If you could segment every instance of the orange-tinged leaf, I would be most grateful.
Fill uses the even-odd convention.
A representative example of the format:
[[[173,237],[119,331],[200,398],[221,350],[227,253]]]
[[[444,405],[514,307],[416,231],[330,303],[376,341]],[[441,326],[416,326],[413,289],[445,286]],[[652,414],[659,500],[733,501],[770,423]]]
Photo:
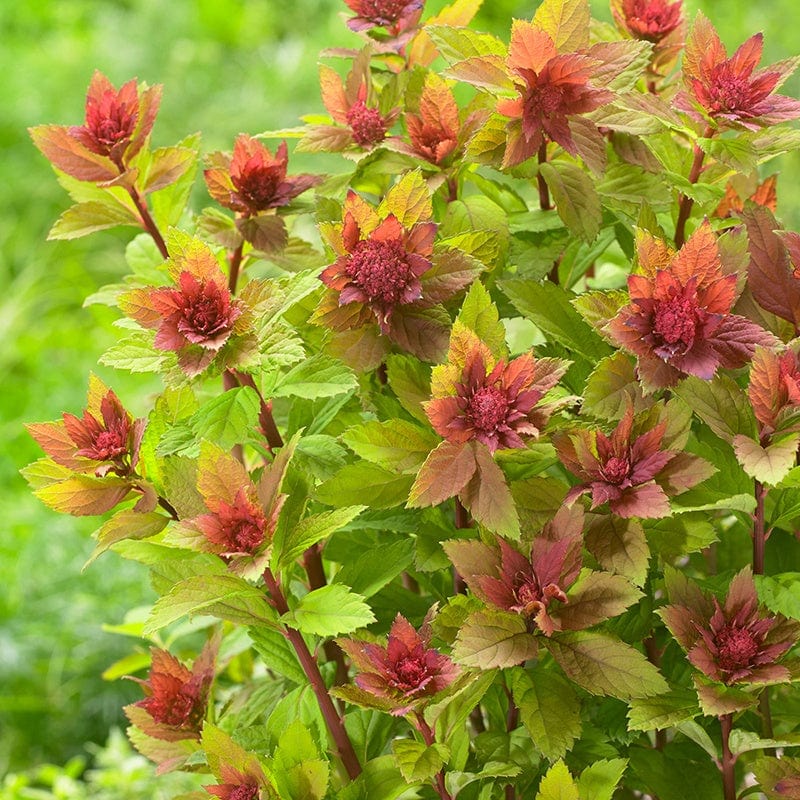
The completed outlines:
[[[643,596],[642,592],[635,588],[625,577],[604,572],[595,571],[583,576],[570,590],[568,603],[559,608],[552,615],[560,624],[561,630],[582,630],[619,615]]]
[[[590,10],[588,0],[545,0],[537,9],[533,19],[533,25],[549,35],[555,44],[559,53],[573,52],[589,46]]]
[[[56,168],[79,180],[95,182],[103,182],[112,180],[119,176],[119,169],[106,157],[93,153],[70,135],[68,127],[53,125],[41,125],[30,129],[29,131],[35,145]]]
[[[212,498],[222,500],[230,504],[234,503],[238,491],[250,485],[250,478],[242,463],[228,452],[208,441],[202,441],[198,463],[198,473],[197,488],[206,501]]]
[[[456,444],[444,441],[432,451],[421,468],[411,489],[407,507],[416,508],[437,505],[445,500],[458,494],[467,484],[473,476],[477,468],[475,453],[469,444]]]
[[[468,58],[454,65],[445,72],[446,76],[465,82],[477,87],[493,91],[514,92],[514,84],[507,71],[505,59],[496,55],[485,55]]]
[[[155,535],[165,528],[170,519],[163,514],[153,511],[145,513],[138,512],[130,509],[126,509],[116,514],[97,531],[97,545],[84,566],[84,569],[100,555],[105,552],[114,544],[125,539],[139,540]]]
[[[776,416],[780,408],[779,400],[781,388],[780,363],[780,358],[774,351],[761,347],[757,347],[753,356],[748,389],[748,395],[757,420],[764,426],[774,426]]]
[[[508,62],[512,67],[530,69],[539,73],[545,65],[558,54],[553,38],[543,30],[524,20],[515,19],[512,25]]]
[[[63,422],[55,421],[56,422],[30,423],[25,426],[29,433],[49,457],[58,464],[73,470],[78,470],[87,463],[75,457],[75,453],[78,448],[69,435]]]
[[[431,73],[426,77],[420,101],[419,110],[424,121],[438,123],[446,129],[454,132],[458,132],[460,125],[458,108],[451,90],[446,81],[435,73]]]
[[[424,180],[421,171],[415,170],[405,174],[387,193],[378,210],[379,217],[383,219],[392,213],[404,228],[409,228],[419,222],[429,220],[433,212],[430,190]]]
[[[167,236],[167,247],[170,255],[169,272],[173,279],[177,282],[182,272],[188,272],[201,281],[212,281],[227,289],[227,281],[223,274],[219,263],[208,245],[199,239],[173,228]]]
[[[319,74],[321,89],[322,101],[332,118],[342,124],[347,124],[348,103],[345,94],[343,81],[336,71],[325,65],[320,65]]]
[[[471,479],[458,496],[477,522],[489,530],[508,538],[518,539],[520,535],[519,519],[511,493],[502,470],[495,462],[488,448],[480,442],[471,442],[477,469]]]
[[[713,65],[726,58],[726,51],[714,27],[710,21],[702,12],[698,12],[687,39],[683,59],[683,70],[684,78],[687,82],[696,79],[700,79],[703,73],[703,63]]]
[[[716,237],[709,223],[705,221],[687,241],[677,254],[671,266],[671,271],[684,286],[692,277],[696,277],[698,286],[702,286],[721,276],[721,259]]]
[[[611,515],[590,515],[585,534],[586,547],[603,567],[625,577],[637,586],[643,585],[647,575],[650,553],[642,523],[634,519],[621,519]]]
[[[638,229],[636,235],[636,248],[639,270],[649,278],[653,278],[657,270],[665,269],[669,264],[674,256],[674,252],[664,240],[654,237],[649,231]]]
[[[97,515],[107,512],[123,500],[132,488],[128,481],[114,476],[99,478],[86,475],[74,475],[66,479],[38,489],[35,493],[48,507],[56,511],[76,516]]]
[[[456,28],[468,26],[482,4],[483,0],[456,0],[451,5],[447,6],[440,12],[427,20],[425,27],[433,25],[444,25]],[[408,58],[410,67],[417,65],[428,66],[433,62],[438,54],[437,49],[424,27],[412,41]]]

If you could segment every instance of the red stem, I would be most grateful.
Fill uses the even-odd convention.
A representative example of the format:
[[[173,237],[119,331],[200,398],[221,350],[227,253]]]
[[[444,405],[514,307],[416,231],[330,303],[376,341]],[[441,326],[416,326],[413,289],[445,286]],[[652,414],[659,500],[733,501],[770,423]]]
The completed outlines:
[[[426,745],[431,747],[435,742],[435,734],[431,728],[424,719],[422,713],[416,713],[416,725],[422,735]],[[444,768],[435,775],[434,781],[434,785],[441,800],[454,800],[446,788]]]
[[[733,714],[719,716],[722,735],[722,760],[720,764],[720,769],[722,774],[723,790],[724,800],[736,800],[737,796],[736,792],[735,771],[735,758],[731,752],[729,743],[729,739],[733,724]]]
[[[679,201],[679,211],[676,223],[675,244],[677,248],[682,247],[685,242],[685,226],[690,216],[694,201],[692,198],[682,194]],[[694,145],[694,157],[689,176],[689,183],[696,184],[701,174],[705,153],[698,145]],[[709,126],[704,132],[703,138],[709,138],[714,135],[714,130]]]
[[[229,282],[228,281],[229,290],[232,295],[236,292],[243,252],[244,242],[242,242],[232,253],[230,259]]]
[[[138,211],[144,228],[150,235],[154,241],[160,253],[165,260],[169,257],[168,251],[164,240],[143,199],[136,188],[132,186],[128,188],[128,192]]]
[[[274,420],[272,412],[272,402],[264,399],[261,394],[252,377],[248,373],[243,373],[236,371],[235,375],[240,385],[244,386],[246,385],[252,388],[258,393],[260,400],[260,405],[259,420],[262,431],[267,441],[270,451],[277,449],[283,446],[284,442]]]
[[[756,507],[753,519],[753,573],[757,575],[765,575],[765,547],[767,536],[765,517],[765,498],[769,489],[756,479],[754,483],[754,491],[756,502]],[[762,736],[767,739],[773,738],[773,729],[768,687],[764,687],[759,698],[759,706],[762,719]],[[768,756],[775,754],[767,751]]]
[[[334,742],[340,758],[350,778],[354,780],[361,774],[362,769],[346,730],[342,719],[335,707],[323,679],[316,661],[309,650],[300,632],[289,627],[285,627],[284,634],[292,645],[305,674],[317,699],[321,711]],[[288,604],[279,583],[268,567],[262,576],[275,608],[281,616],[289,612]]]
[[[540,172],[537,176],[540,210],[551,210],[552,208],[547,184]],[[540,165],[546,163],[547,159],[547,150],[546,141],[543,141],[538,152],[538,162]]]

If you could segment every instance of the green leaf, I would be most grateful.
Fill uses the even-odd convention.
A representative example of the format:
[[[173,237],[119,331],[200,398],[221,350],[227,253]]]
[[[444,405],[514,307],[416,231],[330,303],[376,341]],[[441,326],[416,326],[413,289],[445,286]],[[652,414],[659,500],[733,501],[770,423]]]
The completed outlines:
[[[628,730],[648,731],[668,728],[695,717],[700,713],[697,701],[696,693],[688,689],[674,689],[666,693],[653,697],[632,699],[628,715]]]
[[[781,574],[772,576],[756,575],[754,577],[759,599],[770,611],[781,614],[790,619],[800,620],[800,573],[794,572],[786,572]]]
[[[735,729],[731,731],[729,739],[729,744],[732,754],[736,756],[742,753],[758,750],[770,749],[788,747],[797,747],[800,743],[800,737],[796,734],[791,735],[777,739],[764,739],[754,732]]]
[[[508,280],[500,282],[500,287],[520,313],[532,321],[547,336],[565,347],[570,351],[581,356],[591,364],[595,364],[613,352],[586,323],[571,304],[569,296],[562,288],[548,281],[540,284],[522,280]]]
[[[696,673],[693,678],[698,697],[703,714],[710,716],[717,716],[734,713],[741,711],[756,705],[757,701],[757,696],[737,687],[714,682]]]
[[[136,373],[158,372],[162,371],[173,356],[153,349],[153,335],[149,332],[141,332],[124,338],[106,350],[98,361],[103,365]]]
[[[747,395],[730,377],[719,374],[711,381],[705,381],[690,375],[673,389],[674,394],[681,398],[703,422],[707,424],[716,435],[730,443],[738,433],[753,438],[757,435],[756,421]]]
[[[246,386],[228,390],[207,402],[193,415],[189,423],[197,439],[205,439],[212,441],[222,449],[228,449],[239,443],[250,441],[253,437],[258,424],[258,416],[260,409],[260,399],[257,392],[250,387]]]
[[[281,735],[273,757],[272,770],[280,796],[286,800],[321,800],[327,793],[329,777],[329,764],[322,759],[310,732],[299,720],[294,720]]]
[[[581,800],[612,800],[616,788],[622,778],[628,764],[628,759],[604,759],[596,761],[586,768],[581,774],[578,781],[579,792]]]
[[[81,237],[92,233],[121,225],[137,226],[139,224],[136,216],[132,210],[109,198],[109,202],[91,201],[76,204],[63,212],[51,229],[47,236],[48,240],[69,240]]]
[[[421,403],[430,399],[431,368],[414,357],[404,355],[392,354],[387,357],[387,379],[389,386],[395,394],[403,407],[409,414],[426,426],[430,424]]]
[[[252,778],[265,775],[257,757],[253,753],[249,753],[232,739],[229,734],[225,732],[207,720],[203,725],[202,736],[202,743],[208,764],[212,772],[217,779],[224,783],[222,767],[235,770]]]
[[[796,464],[796,457],[800,435],[794,434],[779,439],[763,448],[759,442],[738,433],[733,439],[732,443],[737,459],[746,473],[756,480],[769,485],[775,485],[781,481]]]
[[[579,789],[564,762],[559,760],[552,765],[541,781],[535,800],[580,800]]]
[[[584,571],[570,590],[569,602],[552,614],[558,619],[563,630],[582,630],[619,615],[643,596],[625,577],[600,571]]]
[[[507,52],[507,47],[499,38],[487,33],[480,33],[465,27],[456,27],[441,25],[425,26],[425,31],[435,43],[439,52],[449,63],[453,64],[471,57],[488,55],[505,56]]]
[[[622,419],[630,401],[634,402],[634,409],[637,413],[645,408],[641,388],[635,375],[633,362],[622,350],[601,360],[587,380],[584,395],[583,409],[594,416],[609,420]]]
[[[560,53],[567,53],[587,47],[589,43],[590,13],[589,3],[585,0],[544,0],[537,9],[533,19],[533,25],[549,35]]]
[[[155,511],[146,513],[138,512],[131,509],[127,509],[119,512],[101,526],[96,535],[97,544],[83,568],[90,564],[100,555],[105,552],[114,544],[125,539],[144,539],[155,535],[165,528],[170,521],[168,517]]]
[[[307,678],[293,648],[282,631],[278,631],[268,627],[249,627],[248,632],[254,648],[268,669],[288,679],[298,686],[307,686]]]
[[[319,486],[316,491],[316,497],[324,503],[336,506],[354,505],[365,502],[371,508],[388,508],[402,504],[408,497],[414,478],[410,475],[399,475],[367,462],[359,462],[342,468],[331,478]],[[369,491],[365,492],[367,486]]]
[[[268,602],[263,591],[232,575],[194,575],[181,581],[155,603],[143,629],[144,635],[150,635],[186,615],[207,614],[239,624],[275,626],[277,622],[276,613]]]
[[[611,515],[603,516],[592,515],[589,519],[585,534],[586,547],[604,568],[623,576],[630,580],[635,586],[642,586],[646,578],[650,554],[643,526],[640,521],[633,519],[622,519]]]
[[[103,514],[118,505],[131,491],[131,482],[115,476],[99,478],[90,475],[74,474],[67,478],[36,489],[34,493],[45,505],[56,511],[77,516],[87,516]]]
[[[366,506],[348,506],[312,515],[303,519],[285,535],[278,535],[280,528],[276,533],[275,539],[273,544],[272,567],[275,572],[289,566],[311,546],[330,537],[334,533],[344,527],[354,519],[364,510]]]
[[[364,765],[363,771],[358,778],[350,783],[336,795],[337,800],[397,800],[402,796],[408,797],[409,787],[400,773],[394,756],[388,754],[371,760]]]
[[[488,670],[496,667],[503,668],[519,665],[525,661],[536,656],[537,650],[536,638],[528,632],[525,617],[487,606],[487,608],[470,614],[457,637],[453,653],[454,659],[465,666]]]
[[[600,200],[591,177],[587,172],[576,165],[563,162],[552,163],[547,162],[540,165],[539,170],[552,194],[558,215],[572,233],[587,242],[592,242],[599,232],[602,220],[602,212]]]
[[[494,532],[509,538],[518,539],[520,535],[520,524],[514,501],[503,472],[495,462],[487,447],[480,443],[473,442],[472,447],[476,469],[472,477],[459,494],[461,500],[476,522]]]
[[[382,219],[392,213],[403,227],[409,228],[419,222],[428,220],[432,217],[433,211],[430,190],[424,180],[420,170],[414,170],[405,173],[397,183],[390,188],[378,209],[378,214]]]
[[[499,313],[492,301],[489,293],[480,281],[475,281],[466,296],[457,320],[474,332],[496,358],[506,358],[508,354],[505,339],[505,328],[499,320]]]
[[[397,761],[398,766],[405,780],[409,783],[426,782],[439,772],[449,757],[449,750],[441,744],[435,744],[428,746],[423,743],[410,739],[394,739],[392,743],[392,750]]]
[[[322,355],[317,355],[303,361],[291,369],[276,386],[272,394],[277,397],[295,396],[310,399],[334,396],[349,392],[357,388],[357,378],[341,361]]]
[[[520,668],[510,670],[511,690],[523,724],[528,731],[536,748],[548,760],[553,761],[566,755],[581,732],[580,702],[570,684],[559,674],[541,669],[527,670]]]
[[[438,445],[438,439],[431,431],[401,419],[392,419],[384,422],[371,421],[350,429],[342,435],[342,441],[360,457],[392,471],[403,472],[418,470],[428,455]]]
[[[304,633],[316,635],[324,637],[350,633],[375,621],[375,616],[361,595],[350,592],[348,588],[340,584],[331,584],[315,590],[302,597],[295,608],[281,618],[285,624]]]
[[[558,634],[543,642],[558,663],[571,680],[592,694],[613,696],[623,700],[660,694],[669,690],[666,681],[642,653],[621,641],[603,633],[581,631]]]
[[[369,598],[409,567],[414,559],[414,542],[411,538],[399,540],[389,545],[382,545],[366,550],[354,560],[348,560],[336,574],[333,582],[343,584],[364,597]]]

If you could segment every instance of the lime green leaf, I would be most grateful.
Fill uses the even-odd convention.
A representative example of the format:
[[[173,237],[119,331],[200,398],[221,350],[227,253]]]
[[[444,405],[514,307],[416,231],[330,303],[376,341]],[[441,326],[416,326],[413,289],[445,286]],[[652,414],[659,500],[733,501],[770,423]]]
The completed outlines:
[[[794,572],[786,572],[781,574],[772,576],[755,575],[754,577],[759,599],[770,611],[782,614],[788,618],[800,620],[800,573]]]
[[[732,443],[737,459],[746,473],[751,477],[765,484],[774,485],[781,481],[795,465],[798,446],[800,435],[794,434],[779,439],[764,447],[758,442],[745,435],[737,434],[733,439]]]
[[[676,689],[654,697],[632,699],[628,714],[629,730],[647,731],[651,730],[664,729],[693,718],[700,713],[696,693],[688,689]]]
[[[153,345],[153,335],[149,332],[141,332],[124,338],[113,345],[99,358],[99,364],[136,373],[161,372],[172,356],[163,352],[154,350]]]
[[[114,544],[125,539],[144,539],[159,533],[169,523],[169,518],[163,514],[154,511],[145,513],[137,512],[131,509],[127,509],[119,512],[101,526],[96,535],[97,543],[84,568],[94,561],[98,556],[105,552]]]
[[[536,796],[536,800],[580,800],[578,787],[563,761],[559,760],[551,766],[540,783],[539,790]]]
[[[229,448],[236,444],[251,440],[257,427],[260,408],[260,400],[257,392],[250,387],[245,386],[228,390],[204,404],[191,418],[190,425],[197,439],[208,439],[223,449]]]
[[[99,478],[87,475],[74,474],[70,477],[47,485],[35,490],[34,494],[52,510],[77,516],[98,515],[107,512],[121,502],[131,492],[131,485],[127,480],[114,476]]]
[[[601,360],[587,380],[584,395],[583,409],[594,416],[609,420],[621,419],[630,401],[634,402],[634,409],[637,413],[645,408],[641,388],[634,372],[634,363],[625,353],[619,351],[613,355]]]
[[[393,419],[383,422],[371,421],[350,429],[342,435],[342,441],[360,457],[390,470],[401,472],[418,469],[430,453],[437,445],[439,440],[429,429],[425,429],[404,420]]]
[[[560,162],[556,165],[548,162],[540,165],[539,170],[552,194],[558,215],[572,233],[587,242],[592,242],[598,234],[602,220],[601,203],[592,179],[588,173],[576,165]]]
[[[473,57],[488,55],[505,56],[507,52],[507,47],[500,39],[487,33],[480,33],[465,27],[454,27],[447,25],[433,25],[426,26],[425,30],[434,42],[441,55],[451,64]]]
[[[603,633],[581,631],[555,635],[543,642],[557,662],[571,680],[592,694],[607,695],[625,700],[661,694],[669,689],[666,681],[642,653],[621,641]]]
[[[294,720],[281,735],[273,757],[272,770],[280,796],[286,800],[321,800],[327,793],[329,777],[329,764],[321,758],[311,733],[299,720]]]
[[[405,228],[409,228],[419,222],[428,220],[432,217],[433,211],[430,191],[423,178],[420,170],[414,170],[405,174],[387,193],[378,210],[378,214],[382,219],[392,213]]]
[[[537,9],[533,19],[533,25],[549,35],[560,53],[566,53],[587,47],[589,43],[590,13],[589,3],[585,0],[545,0]]]
[[[411,356],[393,354],[388,356],[386,360],[387,368],[387,380],[390,387],[397,397],[403,408],[417,420],[428,426],[429,422],[421,403],[430,399],[431,368]]]
[[[334,582],[349,586],[351,590],[368,599],[408,568],[414,559],[414,542],[410,539],[402,539],[388,545],[382,545],[366,550],[354,560],[348,560],[336,574]]]
[[[480,281],[475,281],[466,296],[457,320],[474,332],[496,358],[507,358],[508,354],[505,340],[505,328],[499,320],[499,313],[488,292]]]
[[[441,744],[435,744],[428,746],[423,743],[410,739],[395,739],[392,743],[392,749],[403,777],[409,783],[425,782],[432,778],[442,767],[449,757],[449,750]]]
[[[310,399],[329,397],[349,392],[357,388],[357,378],[342,362],[323,355],[318,355],[307,359],[289,370],[273,391],[273,395],[282,397],[295,396]]]
[[[319,486],[316,491],[317,498],[325,503],[336,506],[354,505],[360,503],[365,503],[371,508],[388,508],[399,505],[407,499],[414,479],[412,475],[399,475],[367,462],[360,462],[355,464],[345,466],[332,477]],[[369,491],[365,492],[367,486]]]
[[[523,616],[492,608],[487,608],[470,614],[457,637],[453,654],[455,660],[464,665],[483,669],[504,668],[518,665],[536,655],[537,651],[536,639],[527,630],[526,620]]]
[[[362,596],[351,592],[347,587],[340,584],[331,584],[315,590],[301,598],[294,610],[283,616],[282,621],[301,632],[325,637],[350,633],[375,621],[374,615]]]
[[[602,759],[593,763],[582,772],[578,781],[579,792],[581,800],[612,800],[614,792],[626,769],[628,763],[627,759]]]
[[[512,693],[523,724],[528,731],[537,750],[550,761],[563,757],[581,733],[580,703],[570,684],[559,674],[541,669],[527,670],[515,667],[510,673]]]
[[[757,431],[755,418],[746,393],[730,377],[718,374],[712,381],[705,381],[690,375],[673,389],[674,393],[684,401],[716,435],[730,443],[737,434],[741,434],[752,437],[756,436]]]
[[[91,201],[77,204],[64,211],[48,233],[48,240],[66,240],[78,238],[94,232],[122,225],[138,226],[139,222],[133,211],[111,199],[109,202]]]

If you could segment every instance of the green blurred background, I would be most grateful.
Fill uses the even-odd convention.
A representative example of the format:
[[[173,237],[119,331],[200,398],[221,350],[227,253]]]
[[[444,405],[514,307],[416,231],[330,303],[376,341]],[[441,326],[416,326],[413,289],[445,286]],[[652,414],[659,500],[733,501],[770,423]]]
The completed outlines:
[[[81,574],[81,569],[92,548],[93,521],[57,516],[32,499],[17,470],[41,454],[22,428],[24,422],[55,419],[63,409],[77,413],[83,406],[88,372],[95,370],[136,414],[145,413],[147,398],[136,378],[95,366],[98,355],[113,341],[112,314],[104,308],[81,309],[85,296],[124,273],[123,248],[131,232],[99,234],[76,242],[45,242],[47,230],[69,202],[46,162],[31,145],[26,128],[39,123],[81,124],[86,87],[95,68],[104,72],[117,85],[131,78],[164,85],[164,98],[153,136],[155,145],[170,145],[191,132],[203,131],[203,150],[230,149],[236,134],[296,125],[300,114],[322,111],[316,79],[318,52],[327,46],[357,46],[359,40],[343,25],[339,0],[28,0],[0,3],[0,324],[2,387],[0,398],[0,519],[4,522],[0,542],[0,776],[46,762],[59,764],[85,751],[85,742],[105,742],[110,728],[124,724],[120,707],[138,694],[135,687],[125,681],[106,682],[99,678],[104,669],[141,642],[102,631],[103,623],[121,623],[129,610],[147,604],[152,598],[144,571],[110,553]],[[720,0],[684,0],[690,17],[700,8],[713,20],[730,51],[753,32],[765,31],[765,63],[793,55],[799,49],[795,26],[800,18],[794,0],[773,0],[768,5]],[[487,0],[475,26],[507,37],[510,17],[531,17],[537,2]],[[779,184],[779,215],[796,226],[800,218],[800,187],[791,178]],[[800,174],[797,153],[776,164],[791,176]],[[123,743],[113,740],[105,758],[121,764]],[[607,2],[592,2],[597,18],[610,19]],[[316,169],[313,160],[293,160],[293,170]],[[444,0],[428,0],[430,12],[442,8]],[[784,92],[798,96],[796,78]],[[197,205],[206,201],[198,184]]]

